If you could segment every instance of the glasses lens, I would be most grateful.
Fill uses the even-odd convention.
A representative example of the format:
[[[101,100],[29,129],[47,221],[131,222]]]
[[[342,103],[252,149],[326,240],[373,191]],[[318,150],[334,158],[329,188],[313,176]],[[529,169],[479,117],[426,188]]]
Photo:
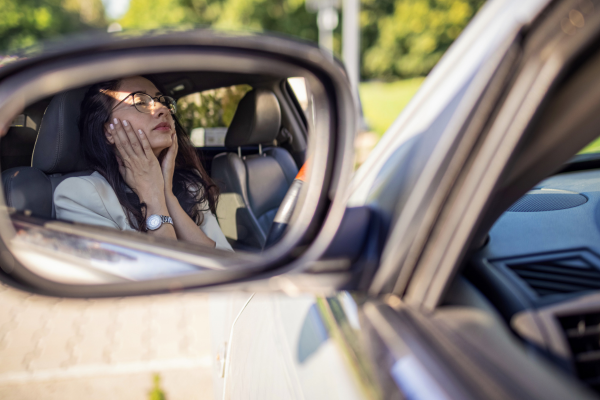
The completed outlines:
[[[137,110],[143,113],[147,113],[151,112],[153,100],[152,97],[146,94],[142,93],[136,93],[133,97],[134,105]]]
[[[159,102],[164,105],[174,114],[176,111],[176,102],[172,97],[168,96],[162,96],[160,97],[159,98]]]

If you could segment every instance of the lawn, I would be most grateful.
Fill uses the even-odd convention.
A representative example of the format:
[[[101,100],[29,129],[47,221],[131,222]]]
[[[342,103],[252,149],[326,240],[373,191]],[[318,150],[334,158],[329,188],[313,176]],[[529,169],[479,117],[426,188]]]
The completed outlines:
[[[397,117],[402,110],[416,93],[425,78],[412,78],[414,79],[401,80],[390,82],[384,82],[374,81],[361,83],[359,89],[364,115],[371,130],[381,137]],[[600,153],[600,137],[581,150],[579,154],[586,153]]]
[[[361,83],[359,89],[364,115],[371,130],[381,137],[418,90],[424,79],[425,78],[414,78],[412,79],[402,80],[391,82],[384,82],[374,81]]]

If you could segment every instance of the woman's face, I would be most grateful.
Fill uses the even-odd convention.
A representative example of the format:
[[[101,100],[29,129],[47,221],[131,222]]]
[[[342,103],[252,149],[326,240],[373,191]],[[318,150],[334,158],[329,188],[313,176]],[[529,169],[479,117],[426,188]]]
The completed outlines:
[[[112,111],[110,119],[110,124],[115,117],[121,121],[126,120],[136,132],[141,129],[145,134],[156,157],[165,149],[171,146],[172,142],[172,135],[175,131],[174,120],[168,108],[157,101],[154,102],[154,107],[150,113],[140,113],[133,105],[133,96],[128,95],[137,92],[142,92],[154,97],[161,95],[157,88],[147,79],[139,77],[123,78],[117,91],[110,93],[116,100],[114,104],[117,104],[128,96],[129,97]],[[107,137],[110,143],[114,145],[114,139]]]

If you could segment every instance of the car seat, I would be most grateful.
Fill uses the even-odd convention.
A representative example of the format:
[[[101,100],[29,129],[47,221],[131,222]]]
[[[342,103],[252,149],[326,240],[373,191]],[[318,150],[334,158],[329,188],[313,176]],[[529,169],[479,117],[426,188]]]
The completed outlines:
[[[1,139],[0,156],[0,166],[3,171],[13,168],[23,166],[31,166],[31,159],[37,135],[36,130],[30,127],[18,127],[14,126],[9,128],[7,134]]]
[[[80,149],[80,135],[78,124],[81,103],[88,88],[82,88],[57,94],[51,101],[43,117],[33,152],[30,167],[15,167],[2,172],[2,180],[6,204],[18,211],[28,210],[32,215],[44,218],[55,218],[55,212],[53,202],[53,191],[64,179],[74,176],[90,175],[92,171],[88,170]],[[4,138],[0,143],[5,146]]]
[[[259,250],[263,248],[271,225],[281,203],[298,172],[298,168],[289,152],[283,148],[262,146],[272,146],[281,126],[281,111],[279,103],[274,93],[264,89],[254,89],[246,94],[239,104],[225,139],[225,147],[237,148],[237,152],[220,153],[212,160],[212,178],[220,186],[221,194],[217,209],[217,215],[221,228],[236,249]],[[258,153],[241,157],[241,146],[258,146]]]

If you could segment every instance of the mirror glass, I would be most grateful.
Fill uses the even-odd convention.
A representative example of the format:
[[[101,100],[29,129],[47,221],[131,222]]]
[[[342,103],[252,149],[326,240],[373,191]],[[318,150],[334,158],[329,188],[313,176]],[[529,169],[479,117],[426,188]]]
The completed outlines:
[[[141,52],[135,55],[107,55],[60,64],[44,64],[0,82],[2,117],[12,121],[0,141],[0,163],[3,185],[0,233],[6,248],[0,252],[5,273],[21,265],[37,275],[53,282],[90,285],[195,276],[207,283],[223,281],[249,270],[267,267],[273,255],[292,248],[305,232],[322,196],[324,171],[329,152],[330,103],[320,82],[312,73],[298,66],[247,55],[198,53],[155,57],[152,64],[143,61],[152,55]]]

